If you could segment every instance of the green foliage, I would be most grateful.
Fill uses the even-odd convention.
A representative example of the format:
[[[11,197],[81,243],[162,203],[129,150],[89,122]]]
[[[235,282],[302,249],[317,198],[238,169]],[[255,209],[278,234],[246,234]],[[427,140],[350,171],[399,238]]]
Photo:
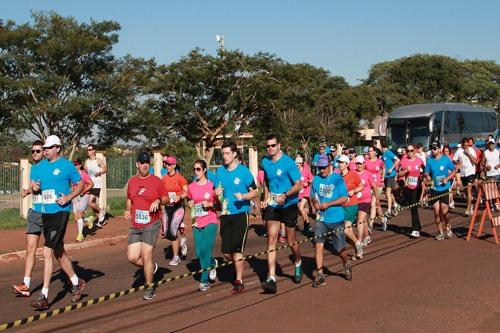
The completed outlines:
[[[23,219],[19,214],[19,208],[8,208],[0,210],[0,230],[8,230],[15,229],[26,228],[27,223],[26,219]]]

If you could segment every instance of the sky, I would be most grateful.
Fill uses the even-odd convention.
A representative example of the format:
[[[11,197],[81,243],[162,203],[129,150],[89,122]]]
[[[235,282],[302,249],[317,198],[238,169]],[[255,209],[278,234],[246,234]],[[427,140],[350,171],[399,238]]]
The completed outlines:
[[[116,56],[130,54],[136,57],[155,58],[158,63],[167,64],[176,61],[193,49],[198,47],[214,55],[218,46],[215,35],[224,35],[225,48],[229,50],[238,49],[250,55],[261,51],[271,53],[291,63],[307,63],[327,69],[333,75],[343,76],[351,85],[359,84],[361,80],[367,78],[371,65],[421,53],[446,55],[459,59],[471,59],[492,60],[500,64],[500,26],[498,16],[500,12],[500,1],[488,0],[471,1],[447,0],[390,1],[382,0],[279,1],[275,0],[231,1],[206,1],[193,0],[175,1],[87,0],[83,1],[43,0],[1,0],[0,5],[0,18],[4,20],[11,19],[20,24],[31,21],[30,10],[55,11],[64,16],[72,16],[81,22],[108,20],[114,20],[121,24],[120,39],[113,51]]]

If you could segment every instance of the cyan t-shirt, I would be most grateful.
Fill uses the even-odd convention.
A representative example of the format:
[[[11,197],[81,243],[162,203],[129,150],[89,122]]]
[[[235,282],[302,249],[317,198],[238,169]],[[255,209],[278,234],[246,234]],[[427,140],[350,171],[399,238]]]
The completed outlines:
[[[63,206],[61,206],[55,201],[63,195],[68,195],[71,191],[71,184],[77,184],[81,179],[81,177],[74,165],[69,161],[62,157],[61,157],[54,161],[52,163],[45,159],[39,162],[37,167],[31,173],[31,178],[40,181],[42,196],[42,213],[47,213],[51,214],[63,211],[71,211],[71,200]]]
[[[279,160],[274,161],[268,156],[264,157],[262,161],[262,165],[269,188],[270,194],[270,199],[269,206],[277,208],[283,208],[298,202],[298,192],[288,197],[287,197],[283,205],[277,205],[275,198],[279,195],[288,191],[293,187],[295,183],[301,179],[301,174],[293,159],[283,153]]]
[[[319,175],[316,175],[313,180],[311,188],[311,196],[321,203],[332,201],[342,197],[348,197],[347,189],[343,177],[333,172],[332,174],[324,178]],[[338,206],[331,206],[324,211],[319,211],[321,221],[326,224],[343,223],[345,216],[343,207],[340,205]]]
[[[388,170],[394,166],[397,157],[391,150],[387,149],[382,155],[382,159],[384,163],[386,172],[385,173],[384,178],[389,178],[394,177],[397,175],[396,170],[393,169],[392,172],[388,173]]]
[[[424,172],[425,173],[430,175],[433,181],[434,185],[433,189],[437,191],[444,191],[449,189],[451,185],[452,181],[451,180],[444,184],[441,184],[441,180],[445,178],[455,169],[455,165],[448,156],[442,155],[438,160],[433,157],[429,158],[428,157]]]
[[[250,210],[250,200],[237,200],[235,194],[238,193],[244,194],[248,193],[250,187],[256,190],[256,185],[252,174],[246,166],[239,164],[234,170],[230,171],[224,166],[219,167],[216,172],[214,185],[218,188],[219,184],[223,187],[223,195],[225,200],[227,200],[227,208],[228,214],[235,214],[249,212]]]
[[[36,193],[38,194],[32,193],[32,209],[37,212],[41,213],[43,212],[42,197],[41,192]],[[30,172],[30,180],[34,182],[39,182],[39,179],[37,179],[33,178],[34,173],[36,176],[37,172],[36,169],[37,169],[41,161],[37,163],[32,164]]]

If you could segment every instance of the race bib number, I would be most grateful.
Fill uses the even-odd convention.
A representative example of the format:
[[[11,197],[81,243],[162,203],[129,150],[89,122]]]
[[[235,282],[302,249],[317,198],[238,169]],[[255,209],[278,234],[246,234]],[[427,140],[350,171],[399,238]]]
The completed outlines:
[[[275,206],[278,205],[277,202],[277,198],[279,195],[280,194],[271,193],[269,199],[269,203],[267,203],[271,206]]]
[[[414,186],[416,187],[418,183],[418,177],[410,176],[407,179],[407,185],[410,186]]]
[[[39,194],[37,195],[33,195],[32,199],[33,204],[42,204],[43,202],[43,196]]]
[[[168,192],[168,195],[170,203],[175,203],[176,196],[176,192]]]
[[[199,203],[201,204],[195,204],[195,217],[200,217],[208,215],[208,212],[204,209],[203,204]]]
[[[325,198],[332,198],[333,192],[335,186],[333,185],[320,184],[319,191],[320,196],[321,196]]]
[[[358,198],[361,198],[362,197],[362,193],[360,192],[359,192],[356,194]]]
[[[435,184],[434,188],[438,187],[436,186],[440,186],[442,185],[441,183],[444,178],[445,180],[445,176],[437,176],[435,180]]]
[[[55,204],[56,202],[57,197],[56,196],[54,188],[49,190],[46,190],[42,191],[42,200],[43,204]]]
[[[135,222],[138,224],[148,224],[150,221],[150,215],[149,211],[145,210],[136,210],[135,215]]]

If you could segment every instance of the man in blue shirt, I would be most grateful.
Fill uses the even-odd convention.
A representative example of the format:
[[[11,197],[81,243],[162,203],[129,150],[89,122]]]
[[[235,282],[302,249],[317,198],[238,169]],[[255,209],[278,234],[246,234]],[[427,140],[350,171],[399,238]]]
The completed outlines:
[[[331,233],[332,242],[335,252],[341,259],[344,266],[345,276],[347,280],[352,280],[352,271],[348,256],[346,249],[346,240],[344,230],[344,210],[342,206],[348,199],[348,193],[344,180],[341,175],[332,172],[332,168],[328,158],[321,158],[318,162],[319,174],[314,177],[311,188],[311,197],[314,205],[318,211],[318,217],[316,222],[315,235],[315,257],[318,274],[313,284],[313,288],[324,284],[326,276],[323,272],[323,253],[324,243]]]
[[[432,153],[432,157],[428,159],[424,171],[428,184],[431,187],[429,204],[433,205],[435,222],[438,228],[438,234],[435,238],[439,240],[446,238],[451,238],[453,235],[448,215],[449,209],[449,193],[451,186],[451,180],[456,176],[456,167],[449,157],[442,155],[441,148],[438,142],[433,142],[430,147]],[[445,223],[446,233],[443,229],[442,220]]]
[[[301,174],[293,159],[282,152],[278,136],[274,134],[269,134],[266,139],[266,147],[268,155],[262,159],[262,167],[264,171],[265,178],[264,185],[264,201],[261,202],[262,208],[265,209],[264,216],[267,225],[268,241],[268,259],[269,275],[266,281],[262,283],[262,287],[266,293],[277,293],[275,269],[276,263],[276,254],[275,250],[281,223],[284,223],[288,242],[291,247],[295,262],[295,266],[294,283],[300,283],[303,274],[301,264],[301,259],[299,245],[294,244],[296,240],[295,229],[298,213],[298,192],[302,189]]]
[[[43,232],[45,240],[43,251],[44,265],[44,279],[42,291],[30,304],[38,310],[46,310],[48,306],[48,292],[53,270],[53,257],[55,256],[63,270],[68,276],[73,286],[72,291],[73,295],[72,302],[78,302],[81,298],[83,289],[86,281],[78,278],[64,249],[64,237],[71,209],[71,200],[82,192],[84,185],[78,172],[73,164],[61,156],[61,142],[57,136],[52,135],[47,138],[43,148],[45,157],[33,171],[31,175],[31,190],[35,192],[42,191],[42,210]],[[76,184],[72,190],[71,184]]]
[[[390,218],[390,215],[397,215],[398,208],[397,203],[392,192],[396,185],[396,177],[397,173],[396,171],[399,164],[400,160],[389,148],[387,143],[383,141],[382,146],[382,150],[383,152],[382,157],[385,167],[384,183],[386,191],[387,205],[387,214]],[[391,212],[391,209],[394,204],[394,212]]]
[[[219,198],[223,207],[220,219],[220,232],[222,243],[222,252],[227,260],[233,260],[236,273],[236,279],[233,283],[232,294],[244,292],[243,275],[244,263],[242,259],[247,236],[249,223],[250,201],[256,197],[257,193],[255,181],[251,173],[248,168],[239,162],[237,158],[238,152],[236,143],[227,141],[222,146],[223,166],[218,168],[216,174],[216,194]]]

